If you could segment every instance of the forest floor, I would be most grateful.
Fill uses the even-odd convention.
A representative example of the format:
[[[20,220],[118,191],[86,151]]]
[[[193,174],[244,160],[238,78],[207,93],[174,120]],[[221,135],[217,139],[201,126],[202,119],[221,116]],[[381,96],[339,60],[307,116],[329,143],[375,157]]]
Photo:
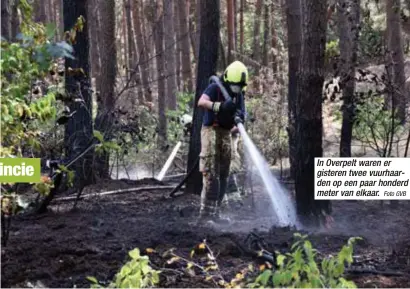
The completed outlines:
[[[192,223],[198,212],[199,196],[183,195],[176,198],[169,198],[169,190],[154,190],[85,199],[73,211],[71,202],[54,203],[51,211],[40,216],[19,216],[13,219],[8,246],[2,248],[2,270],[1,287],[91,287],[86,276],[93,276],[102,281],[109,282],[128,259],[128,252],[137,247],[143,251],[147,248],[153,248],[158,252],[150,255],[154,268],[165,268],[168,258],[162,258],[161,253],[175,247],[175,253],[188,258],[191,250],[205,239],[215,254],[225,280],[229,280],[255,260],[243,253],[241,246],[245,246],[245,238],[254,229],[264,239],[268,252],[290,250],[295,229],[274,227],[276,217],[271,215],[267,195],[256,190],[253,199],[249,198],[241,209],[232,210],[231,216],[235,221],[228,227],[197,227]],[[403,276],[386,276],[382,274],[353,274],[346,277],[355,281],[358,287],[408,287],[410,283],[410,232],[409,228],[410,212],[409,202],[402,202],[394,209],[388,204],[381,205],[381,201],[333,201],[335,225],[332,229],[307,232],[314,247],[323,255],[336,254],[352,235],[365,238],[354,246],[354,265],[359,268],[372,270],[402,272]],[[161,275],[159,287],[216,287],[212,282],[199,275],[194,277],[182,274],[173,266]],[[148,179],[136,181],[113,180],[101,183],[87,190],[93,192],[147,185],[158,185],[157,181]]]

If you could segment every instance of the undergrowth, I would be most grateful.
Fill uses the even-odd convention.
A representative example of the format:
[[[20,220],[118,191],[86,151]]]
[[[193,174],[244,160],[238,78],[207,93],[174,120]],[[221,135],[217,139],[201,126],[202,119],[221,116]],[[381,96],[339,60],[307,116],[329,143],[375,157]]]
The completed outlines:
[[[294,233],[296,239],[289,252],[284,253],[276,252],[276,263],[272,264],[268,261],[256,267],[252,264],[244,264],[243,268],[232,278],[227,278],[223,275],[224,270],[219,265],[215,254],[205,240],[193,248],[189,256],[185,257],[175,253],[175,248],[171,248],[160,256],[166,261],[163,269],[155,270],[149,259],[148,255],[142,256],[138,247],[128,253],[131,258],[119,271],[106,288],[148,288],[160,286],[160,274],[172,267],[173,272],[190,277],[198,277],[212,286],[227,288],[269,288],[276,287],[299,288],[357,288],[355,283],[344,278],[345,269],[353,263],[353,246],[356,240],[361,240],[360,236],[351,238],[347,242],[335,256],[319,256],[319,252],[315,249],[305,235]],[[105,288],[95,277],[86,277],[91,283],[91,288]],[[154,249],[148,248],[147,254],[159,254]]]

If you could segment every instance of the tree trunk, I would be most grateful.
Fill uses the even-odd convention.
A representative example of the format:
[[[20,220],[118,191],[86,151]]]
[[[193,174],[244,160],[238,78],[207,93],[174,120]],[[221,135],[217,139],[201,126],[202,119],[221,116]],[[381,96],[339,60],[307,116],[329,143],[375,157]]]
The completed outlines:
[[[235,52],[237,51],[238,47],[238,32],[237,34],[238,28],[238,20],[237,22],[238,14],[237,16],[238,7],[237,0],[233,0],[233,20],[234,18],[233,24],[234,42]]]
[[[314,201],[314,185],[315,174],[314,176],[315,157],[322,157],[322,90],[324,78],[324,62],[326,38],[326,9],[327,5],[326,0],[305,0],[305,4],[303,32],[303,46],[301,58],[300,74],[297,98],[296,143],[296,164],[297,164],[295,185],[297,210],[301,222],[307,224],[309,220],[318,221],[318,217],[324,209],[329,215],[330,211],[330,201]]]
[[[1,36],[5,38],[6,40],[11,41],[11,5],[10,0],[1,0]]]
[[[115,20],[115,0],[105,0],[100,2],[100,11],[101,19],[105,20],[101,22],[101,65],[101,72],[100,76],[101,80],[101,89],[100,93],[101,99],[98,105],[98,110],[95,123],[96,129],[100,131],[104,136],[105,140],[111,140],[113,132],[113,120],[112,113],[115,107],[115,95],[114,97],[117,68],[116,61],[117,61],[117,57],[115,41],[115,33],[116,29]],[[109,153],[104,153],[98,158],[97,165],[98,163],[97,174],[99,178],[109,178]]]
[[[59,41],[60,37],[59,35],[60,31],[60,30],[59,9],[58,0],[53,0],[53,4],[54,18],[53,20],[56,28],[56,32],[55,41]],[[89,9],[88,7],[87,9]]]
[[[155,40],[156,60],[157,71],[158,89],[158,105],[159,121],[158,134],[159,138],[158,141],[161,148],[165,147],[167,139],[167,129],[166,108],[165,89],[164,66],[164,54],[163,31],[163,17],[162,0],[157,0],[156,7],[153,12],[154,12],[154,36]]]
[[[176,87],[177,91],[181,91],[181,59],[182,49],[181,36],[180,17],[181,17],[178,5],[178,2],[182,2],[180,1],[174,1],[173,5],[174,13],[173,22],[174,20],[174,25],[176,48],[175,60],[176,74]]]
[[[191,65],[191,58],[190,49],[189,36],[190,30],[189,32],[187,13],[189,13],[189,6],[184,4],[189,4],[189,0],[185,1],[180,0],[178,1],[179,5],[180,25],[181,40],[182,53],[181,58],[182,56],[182,79],[183,83],[182,90],[185,91],[192,92],[193,90],[192,76]]]
[[[99,12],[98,10],[99,6],[97,0],[92,0],[88,2],[88,14],[90,15],[89,30],[89,39],[91,39],[90,60],[91,58],[91,74],[95,81],[95,90],[97,95],[99,95],[101,90],[100,87],[100,73],[101,69],[100,54],[100,49],[99,44],[101,43],[98,36],[101,35],[99,24]]]
[[[271,22],[270,26],[271,28],[271,46],[272,50],[271,54],[272,54],[271,58],[272,64],[273,73],[276,74],[278,71],[278,61],[277,54],[278,50],[277,39],[277,35],[275,27],[274,16],[274,6],[273,4],[270,6],[271,10],[270,14]],[[286,20],[286,17],[282,15],[282,19]],[[282,11],[286,9],[281,9]],[[299,31],[299,36],[300,34],[300,29]],[[285,20],[285,25],[286,23],[286,21]]]
[[[128,47],[127,34],[126,15],[125,6],[120,4],[124,4],[123,3],[119,3],[119,4],[122,8],[122,17],[121,21],[122,25],[122,32],[120,35],[121,42],[123,46],[123,61],[122,66],[125,67],[126,77],[124,78],[128,79],[129,78],[130,70],[129,72],[130,67],[128,67],[129,62],[128,61],[129,56],[129,52],[128,52],[130,48]],[[103,22],[103,17],[102,20]]]
[[[228,40],[228,44],[227,59],[230,64],[233,60],[232,51],[236,50],[234,45],[235,43],[234,22],[234,16],[235,18],[234,11],[234,5],[233,0],[227,0],[227,20]]]
[[[136,65],[137,60],[135,43],[134,41],[134,37],[132,21],[132,13],[131,4],[134,0],[125,0],[124,5],[126,13],[126,23],[128,44],[129,52],[128,67],[130,72],[129,77],[131,84],[134,80],[136,85],[135,90],[137,93],[139,104],[144,102],[143,92],[141,86],[141,82],[140,71],[139,66]],[[132,103],[136,103],[135,95],[130,89],[130,98],[132,99]]]
[[[397,114],[394,116],[399,119],[402,124],[404,124],[406,120],[406,109],[408,93],[405,88],[404,59],[403,44],[401,32],[400,15],[400,0],[386,0],[387,27],[388,41],[388,48],[389,52],[388,57],[388,65],[392,72],[392,87],[390,92],[392,101],[391,106],[393,110],[397,110]]]
[[[193,54],[195,61],[195,62],[197,66],[198,53],[197,49],[198,49],[197,41],[198,39],[196,35],[197,35],[197,29],[199,29],[199,24],[198,22],[196,8],[197,8],[196,4],[196,0],[187,0],[187,3],[189,3],[189,7],[188,12],[189,10],[188,19],[190,35],[190,43],[192,47]]]
[[[143,96],[146,101],[152,102],[152,92],[150,87],[149,76],[149,66],[148,55],[147,44],[144,40],[144,36],[141,27],[144,20],[141,16],[139,9],[139,4],[135,1],[131,1],[131,7],[133,11],[133,18],[134,22],[135,36],[137,44],[137,51],[136,58],[138,61],[141,77],[143,89]]]
[[[201,3],[200,5],[201,0],[193,0],[196,1],[196,5],[195,9],[196,15],[196,28],[195,35],[196,41],[195,39],[196,48],[195,50],[197,54],[195,56],[198,62],[199,54],[200,37],[200,33],[202,20],[200,17],[201,13]]]
[[[243,51],[244,37],[244,14],[245,0],[240,0],[240,54],[243,55]]]
[[[256,8],[254,22],[253,46],[253,53],[252,51],[253,58],[256,62],[260,62],[260,56],[261,52],[260,45],[260,21],[262,13],[262,8],[263,0],[256,0]]]
[[[289,0],[287,5],[287,24],[288,52],[289,55],[288,60],[288,135],[289,151],[290,171],[292,179],[295,179],[296,163],[296,151],[295,132],[296,128],[295,124],[296,118],[296,102],[299,79],[298,81],[299,66],[302,44],[302,36],[301,31],[302,27],[301,16],[301,0]]]
[[[264,5],[264,37],[262,53],[262,64],[266,67],[267,67],[269,62],[268,53],[269,48],[268,44],[270,39],[270,6],[274,4],[266,3]]]
[[[46,23],[47,18],[46,17],[45,6],[47,5],[44,5],[43,1],[39,0],[34,0],[33,4],[34,12],[34,18],[35,22],[39,22]]]
[[[215,0],[201,0],[201,26],[199,59],[197,74],[197,79],[196,92],[194,106],[193,120],[188,157],[187,172],[194,168],[194,172],[191,177],[187,180],[185,191],[189,193],[200,194],[202,187],[202,177],[197,162],[201,148],[200,143],[201,143],[200,134],[202,124],[203,110],[198,108],[197,104],[200,97],[209,83],[209,77],[215,74],[217,65],[220,27],[220,10],[219,1]]]
[[[343,102],[342,111],[343,115],[340,146],[340,157],[351,157],[351,144],[354,118],[355,96],[355,72],[357,57],[358,40],[360,20],[360,0],[338,0],[338,16],[340,55],[342,72],[341,77],[341,84],[343,88]],[[349,10],[352,12],[348,12],[348,6],[352,6]]]
[[[87,1],[81,0],[63,0],[64,30],[68,31],[74,27],[78,17],[83,16],[85,20],[82,32],[77,32],[73,46],[75,59],[65,58],[65,68],[67,73],[69,68],[76,69],[82,68],[84,73],[76,73],[76,75],[65,73],[65,83],[66,93],[74,99],[81,98],[84,102],[72,102],[69,106],[71,112],[77,111],[69,120],[65,127],[65,145],[67,158],[71,158],[81,152],[89,145],[93,138],[92,113],[92,99],[90,91],[91,86],[89,72],[89,51],[88,30]],[[92,180],[92,161],[93,149],[73,164],[72,168],[75,172],[76,179],[74,183],[79,186],[89,184]]]
[[[17,36],[20,32],[20,22],[18,13],[18,5],[20,0],[14,0],[13,3],[12,7],[11,24],[11,36],[14,41],[15,41]]]
[[[173,0],[163,0],[164,10],[164,27],[166,27],[164,38],[165,42],[165,55],[168,55],[164,59],[166,62],[166,78],[167,82],[166,97],[168,101],[167,105],[169,109],[174,110],[176,109],[176,95],[177,89],[176,80],[175,53],[176,55],[175,42],[175,38],[173,16]]]

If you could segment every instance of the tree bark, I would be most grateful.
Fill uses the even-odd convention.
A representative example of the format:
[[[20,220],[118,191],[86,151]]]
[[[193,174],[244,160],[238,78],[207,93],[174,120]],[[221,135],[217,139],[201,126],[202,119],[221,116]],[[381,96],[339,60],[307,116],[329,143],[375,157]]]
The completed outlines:
[[[234,17],[235,19],[234,10],[234,5],[233,0],[227,0],[227,20],[228,40],[228,44],[227,59],[230,64],[233,60],[232,51],[235,50],[235,42]]]
[[[165,146],[167,139],[167,129],[166,108],[165,89],[164,66],[164,53],[163,30],[163,13],[162,0],[157,0],[156,5],[156,9],[153,10],[154,16],[154,36],[155,40],[156,60],[157,71],[158,91],[158,108],[159,118],[158,137],[159,135],[158,143],[161,148]]]
[[[240,41],[239,39],[240,45],[240,54],[243,55],[243,51],[244,37],[244,17],[245,0],[240,0]]]
[[[11,22],[11,36],[14,41],[15,41],[17,36],[20,32],[20,22],[18,12],[18,5],[20,0],[14,0],[13,3],[12,7]]]
[[[274,4],[270,5],[271,10],[270,8],[271,25],[270,23],[271,31],[271,49],[272,47],[271,57],[273,73],[276,74],[278,71],[278,64],[277,53],[278,49],[277,40],[277,35],[275,27],[274,16]],[[283,21],[284,20],[286,26],[286,17],[282,16]],[[282,11],[286,9],[281,9]],[[299,31],[299,36],[300,34],[300,29]]]
[[[358,39],[359,35],[360,15],[360,0],[338,0],[338,12],[339,42],[339,46],[342,72],[341,77],[341,85],[343,88],[343,100],[342,111],[343,115],[340,146],[340,157],[351,157],[351,145],[354,119],[355,103],[355,72],[357,57]],[[350,8],[348,13],[348,5]]]
[[[295,180],[296,162],[296,146],[295,137],[296,123],[295,125],[296,117],[296,103],[299,79],[298,81],[299,67],[299,63],[301,54],[302,42],[302,36],[301,31],[302,27],[301,16],[301,0],[289,0],[287,5],[287,24],[288,52],[289,55],[288,60],[288,133],[289,153],[290,169],[291,177]]]
[[[195,50],[197,54],[195,56],[198,61],[199,55],[200,36],[200,33],[202,20],[200,14],[201,16],[201,3],[200,5],[201,0],[193,0],[196,1],[196,5],[195,10],[196,14],[196,23],[195,40],[196,48]]]
[[[387,27],[388,43],[388,65],[392,72],[392,87],[390,92],[391,96],[391,108],[398,111],[395,115],[403,125],[406,120],[406,109],[408,94],[405,89],[404,59],[403,44],[400,21],[400,0],[386,0]]]
[[[177,0],[178,1],[174,1],[173,5],[174,11],[174,18],[173,16],[174,25],[176,48],[175,60],[176,74],[176,87],[177,91],[181,91],[181,56],[182,52],[181,33],[180,20],[181,14],[179,10],[178,2],[182,2]]]
[[[135,82],[138,100],[140,104],[144,102],[143,91],[141,85],[140,67],[136,65],[137,59],[136,47],[135,46],[133,29],[132,20],[132,13],[131,4],[134,0],[125,0],[124,5],[126,13],[126,23],[128,44],[127,45],[129,49],[128,68],[130,72],[128,77],[131,81],[131,84],[134,80]],[[135,96],[130,90],[130,97],[132,98],[132,102],[136,104]]]
[[[115,107],[115,88],[117,69],[116,60],[117,62],[117,57],[115,41],[115,33],[116,29],[115,20],[115,0],[104,0],[99,2],[101,19],[105,20],[101,22],[101,52],[101,71],[100,78],[101,92],[100,90],[101,99],[98,105],[98,110],[95,123],[96,129],[100,131],[104,136],[105,140],[109,140],[112,138],[113,130],[113,118],[112,113]],[[101,178],[109,178],[109,153],[103,153],[98,159],[97,175]]]
[[[189,0],[185,1],[179,0],[178,2],[179,6],[180,20],[180,29],[182,40],[181,38],[182,56],[181,54],[182,60],[182,79],[183,83],[182,90],[185,91],[192,92],[193,90],[192,76],[191,65],[191,59],[189,37],[189,33],[190,33],[188,25],[188,17],[187,13],[189,13],[189,5],[184,4],[189,4]]]
[[[119,4],[122,8],[122,16],[121,20],[122,26],[122,32],[120,35],[121,42],[123,46],[123,61],[122,66],[126,68],[125,70],[126,74],[126,80],[127,78],[128,80],[130,71],[129,72],[130,67],[128,67],[129,61],[128,63],[129,54],[129,50],[127,38],[127,32],[126,17],[126,13],[124,3]],[[103,22],[103,17],[102,20]]]
[[[100,48],[99,46],[100,42],[98,37],[101,33],[99,25],[99,6],[97,0],[90,0],[88,3],[88,14],[90,15],[89,30],[89,39],[91,39],[90,57],[91,61],[91,74],[95,81],[95,90],[97,95],[99,95],[101,90],[100,85],[100,73],[101,69],[100,54]]]
[[[54,19],[53,19],[56,29],[55,41],[59,41],[60,37],[59,36],[60,30],[59,9],[58,0],[53,0],[53,7],[54,15]],[[89,9],[88,7],[87,9]]]
[[[315,157],[322,157],[322,90],[324,78],[324,68],[326,36],[326,9],[327,5],[326,0],[305,0],[305,4],[303,32],[303,41],[300,70],[300,74],[297,98],[296,145],[296,162],[297,166],[295,184],[297,211],[302,223],[309,223],[310,220],[317,221],[320,214],[324,211],[328,214],[330,213],[330,201],[314,201],[314,178]]]
[[[47,6],[43,4],[41,0],[34,0],[33,4],[34,12],[34,18],[35,22],[39,22],[46,23],[46,17],[45,6]]]
[[[169,109],[174,110],[176,109],[176,95],[177,89],[176,80],[175,53],[176,55],[175,42],[175,37],[173,17],[173,0],[163,0],[164,10],[164,27],[166,27],[164,38],[165,42],[165,51],[164,51],[167,56],[164,60],[166,61],[166,74],[167,86],[166,93],[168,102],[167,105]]]
[[[268,65],[269,61],[268,52],[269,48],[268,44],[271,36],[270,35],[270,6],[273,4],[268,3],[264,3],[264,30],[264,39],[262,48],[262,63],[266,68]]]
[[[10,0],[1,0],[1,36],[5,38],[6,40],[11,41],[11,5]]]
[[[143,91],[143,96],[146,101],[152,102],[152,91],[150,87],[149,66],[148,55],[147,44],[144,40],[143,30],[141,28],[144,21],[141,17],[140,9],[139,8],[139,4],[135,1],[131,1],[131,7],[133,11],[133,19],[134,23],[135,35],[137,46],[137,53],[138,63],[134,63],[139,65],[142,83]]]
[[[254,22],[253,46],[253,58],[256,62],[260,62],[261,58],[260,57],[261,52],[260,39],[260,21],[262,13],[262,10],[263,0],[256,0],[256,8]]]
[[[78,154],[86,148],[92,140],[93,136],[92,115],[92,100],[90,90],[91,86],[90,82],[88,29],[87,1],[81,0],[63,0],[64,30],[68,31],[74,27],[78,17],[83,16],[86,20],[83,27],[83,31],[76,34],[76,41],[73,45],[75,59],[65,58],[65,67],[66,71],[65,78],[65,83],[66,93],[74,99],[81,98],[84,102],[72,102],[69,106],[71,112],[77,111],[69,120],[65,127],[65,145],[67,157],[71,158]],[[91,183],[92,179],[92,161],[93,150],[86,154],[71,167],[75,172],[76,179],[74,184],[81,186]],[[69,68],[76,69],[82,68],[85,73],[67,74]]]
[[[220,2],[216,0],[201,0],[201,25],[200,44],[198,69],[197,70],[197,80],[194,107],[193,120],[188,157],[187,171],[190,171],[194,167],[195,163],[197,167],[191,177],[187,181],[185,192],[197,194],[200,194],[202,187],[202,176],[198,169],[198,165],[197,160],[201,149],[200,142],[201,144],[200,133],[202,124],[203,110],[198,108],[198,100],[209,83],[209,77],[215,74],[217,65],[220,27]]]

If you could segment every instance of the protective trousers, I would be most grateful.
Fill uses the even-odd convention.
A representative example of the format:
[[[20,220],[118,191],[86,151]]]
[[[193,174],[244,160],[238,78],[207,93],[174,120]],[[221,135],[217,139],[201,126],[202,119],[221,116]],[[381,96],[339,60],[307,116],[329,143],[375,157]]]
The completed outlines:
[[[241,157],[239,151],[240,134],[237,132],[232,134],[231,149],[231,158],[230,173],[228,181],[228,188],[224,200],[223,199],[224,204],[233,203],[242,201],[242,197],[239,188],[237,176],[241,169]]]
[[[203,186],[201,196],[200,216],[216,216],[219,212],[219,207],[224,197],[227,188],[229,172],[231,160],[231,134],[230,130],[225,129],[213,126],[203,126],[201,130],[201,148],[199,169],[203,175]]]

